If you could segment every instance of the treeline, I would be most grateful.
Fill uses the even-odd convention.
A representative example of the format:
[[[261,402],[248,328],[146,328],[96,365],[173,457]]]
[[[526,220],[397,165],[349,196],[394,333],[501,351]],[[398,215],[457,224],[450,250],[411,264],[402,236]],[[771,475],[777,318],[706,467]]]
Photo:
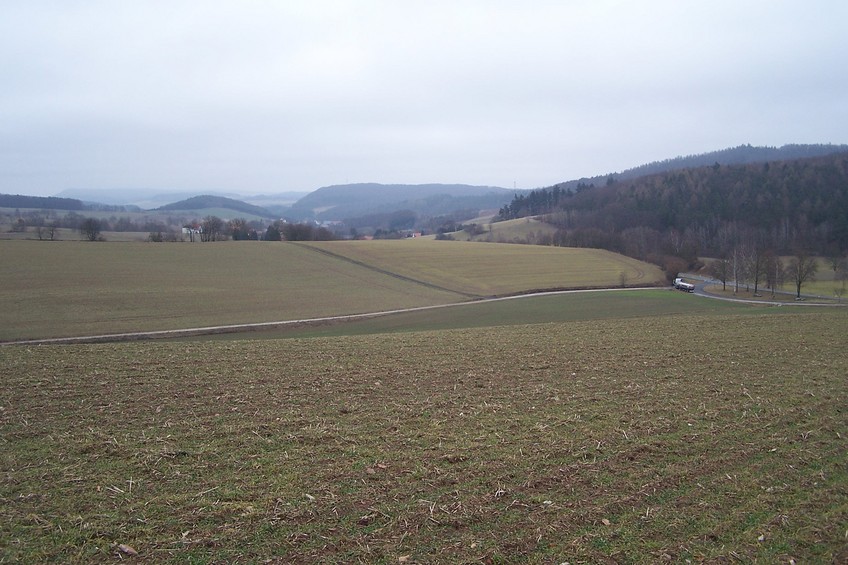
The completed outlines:
[[[458,231],[463,228],[463,222],[478,215],[480,210],[476,208],[465,208],[434,216],[421,215],[410,209],[403,209],[387,213],[372,214],[342,221],[339,227],[355,239],[364,235],[371,235],[376,239],[399,239],[408,237],[414,232],[442,234]]]
[[[111,205],[96,203],[85,203],[77,199],[58,197],[46,197],[19,195],[0,194],[0,208],[8,208],[38,210],[46,212],[57,210],[66,211],[88,211],[111,212],[137,212],[142,210],[137,206],[129,205]]]
[[[234,240],[305,241],[322,241],[338,239],[336,234],[327,228],[310,223],[294,223],[278,220],[271,223],[255,220],[250,221],[244,218],[225,220],[216,216],[208,216],[199,221],[168,217],[166,221],[151,219],[135,221],[128,217],[108,218],[89,217],[73,211],[59,214],[54,211],[44,211],[31,210],[23,213],[19,211],[15,215],[0,214],[0,224],[8,223],[10,232],[34,233],[38,239],[53,240],[58,238],[60,229],[77,231],[90,241],[104,240],[103,232],[148,232],[147,239],[152,242],[198,241],[203,242]]]
[[[44,197],[20,195],[0,194],[0,208],[16,208],[70,210],[79,211],[84,210],[84,205],[82,201],[76,199],[55,197]]]
[[[53,210],[32,210],[16,214],[11,220],[13,231],[25,231],[29,228],[49,227],[70,229],[77,230],[88,217],[75,211],[60,214]],[[147,218],[139,220],[134,220],[129,217],[112,217],[107,219],[103,218],[97,218],[102,231],[129,232],[144,232],[168,230],[170,226],[180,222],[173,220],[166,222]]]
[[[266,227],[260,222],[238,218],[230,220],[224,220],[216,216],[208,216],[198,223],[188,223],[179,231],[173,230],[162,224],[154,224],[148,235],[148,240],[152,242],[171,242],[187,240],[191,241],[210,242],[231,240],[236,241],[314,241],[335,239],[334,234],[327,229],[309,224],[289,223],[279,220]],[[108,231],[109,224],[95,218],[86,218],[79,223],[78,231],[91,241],[100,240],[102,231]]]
[[[500,209],[498,217],[499,220],[506,220],[552,213],[560,208],[561,204],[565,204],[565,199],[570,198],[587,190],[595,188],[594,184],[579,183],[574,191],[561,185],[556,185],[550,188],[533,190],[527,194],[517,194],[511,202]],[[611,179],[607,184],[612,184]]]
[[[292,223],[280,221],[274,221],[266,230],[264,239],[270,241],[328,241],[337,239],[336,235],[327,228],[307,223]]]
[[[848,145],[820,144],[790,144],[779,147],[757,146],[748,144],[705,153],[676,157],[652,162],[622,171],[598,176],[567,181],[556,185],[565,190],[576,191],[580,186],[601,185],[615,181],[623,181],[651,175],[691,168],[710,166],[716,163],[723,165],[739,165],[820,157],[848,151]]]
[[[291,223],[281,220],[277,220],[266,226],[262,223],[257,221],[249,221],[243,218],[238,218],[226,221],[216,216],[207,216],[199,223],[186,225],[184,229],[191,241],[199,240],[203,242],[220,241],[231,239],[235,241],[243,240],[288,241],[325,241],[337,239],[335,234],[326,228],[306,223]]]
[[[630,179],[680,169],[710,166],[717,162],[726,165],[734,165],[760,163],[772,161],[785,161],[818,157],[848,151],[848,145],[818,144],[790,144],[779,147],[757,146],[748,144],[702,154],[683,156],[653,162],[626,170],[615,176],[616,180]]]
[[[642,259],[671,255],[691,261],[698,256],[722,256],[740,239],[755,239],[776,253],[788,254],[799,248],[821,255],[845,254],[848,249],[848,152],[819,158],[743,165],[714,165],[647,176],[624,182],[611,180],[601,187],[586,187],[578,192],[554,187],[519,196],[500,210],[498,217],[502,220],[533,215],[557,227],[557,233],[543,243],[571,246],[605,248]]]

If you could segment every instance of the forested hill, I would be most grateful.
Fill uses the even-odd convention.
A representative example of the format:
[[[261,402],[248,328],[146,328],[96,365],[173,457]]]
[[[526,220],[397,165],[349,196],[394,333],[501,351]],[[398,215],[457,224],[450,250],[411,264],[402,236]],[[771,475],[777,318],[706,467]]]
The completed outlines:
[[[400,210],[411,210],[420,215],[427,216],[446,214],[454,210],[467,209],[498,208],[510,200],[514,192],[504,188],[485,186],[433,184],[403,185],[394,184],[363,183],[323,187],[307,195],[294,204],[289,211],[290,216],[301,218],[314,218],[323,220],[355,218],[372,214],[388,213]]]
[[[76,211],[85,209],[82,201],[76,199],[53,197],[44,197],[20,195],[0,194],[0,208],[13,208],[65,210],[69,210]]]
[[[776,147],[753,146],[749,144],[707,153],[678,157],[650,163],[624,171],[618,176],[618,180],[637,178],[643,176],[687,168],[693,168],[713,165],[717,163],[724,165],[761,163],[772,161],[783,161],[825,156],[848,151],[848,145],[818,144],[793,144]]]
[[[848,145],[820,144],[790,144],[779,147],[757,146],[747,144],[712,152],[678,157],[653,162],[615,173],[569,181],[557,184],[560,189],[575,190],[579,187],[594,185],[599,186],[611,181],[629,180],[647,175],[703,166],[710,166],[716,163],[721,165],[748,164],[809,158],[830,155],[848,151]]]
[[[559,244],[609,248],[637,256],[665,251],[679,255],[722,253],[730,240],[743,232],[754,233],[770,248],[784,253],[800,246],[821,254],[848,251],[848,152],[822,157],[741,165],[714,165],[656,174],[572,192],[555,187],[518,196],[499,212],[500,219],[540,215],[561,229]]]
[[[199,210],[211,208],[221,208],[258,216],[268,218],[274,218],[275,214],[261,207],[253,205],[237,200],[219,196],[203,195],[190,198],[163,206],[156,209],[160,211],[175,210]]]

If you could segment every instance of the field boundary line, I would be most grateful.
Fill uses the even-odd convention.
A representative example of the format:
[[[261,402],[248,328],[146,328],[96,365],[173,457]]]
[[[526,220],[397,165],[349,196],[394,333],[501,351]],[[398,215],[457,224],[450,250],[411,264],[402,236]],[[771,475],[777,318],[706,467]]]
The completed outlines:
[[[302,248],[327,255],[336,259],[342,260],[363,268],[404,281],[420,285],[437,290],[463,296],[474,299],[480,299],[485,297],[482,295],[474,294],[456,290],[396,273],[328,250],[308,245],[305,245],[301,242],[290,242]]]

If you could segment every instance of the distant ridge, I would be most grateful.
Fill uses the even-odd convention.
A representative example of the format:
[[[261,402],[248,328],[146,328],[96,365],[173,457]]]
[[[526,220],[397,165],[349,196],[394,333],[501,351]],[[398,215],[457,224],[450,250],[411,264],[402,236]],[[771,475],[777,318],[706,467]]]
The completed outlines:
[[[618,172],[567,181],[554,185],[562,189],[573,189],[582,184],[587,185],[591,184],[600,185],[606,183],[610,179],[618,181],[631,179],[665,172],[713,165],[717,163],[721,165],[739,165],[825,156],[848,151],[848,144],[789,144],[778,147],[744,145],[733,147],[701,154],[682,156],[649,163]]]
[[[83,202],[77,199],[67,198],[62,198],[53,196],[45,197],[20,195],[0,194],[0,207],[5,208],[21,208],[61,210],[76,211],[83,210],[84,206]]]
[[[267,218],[274,218],[275,214],[264,208],[246,203],[246,202],[225,197],[208,195],[202,195],[193,197],[166,205],[155,209],[157,211],[190,211],[207,209],[212,208],[220,208]]]
[[[459,208],[498,208],[511,199],[515,191],[499,187],[456,184],[418,184],[414,185],[400,184],[361,183],[357,184],[335,185],[320,188],[297,201],[289,210],[289,214],[300,217],[313,217],[319,219],[332,219],[341,220],[369,214],[389,212],[401,209],[409,209],[423,215],[443,214]]]

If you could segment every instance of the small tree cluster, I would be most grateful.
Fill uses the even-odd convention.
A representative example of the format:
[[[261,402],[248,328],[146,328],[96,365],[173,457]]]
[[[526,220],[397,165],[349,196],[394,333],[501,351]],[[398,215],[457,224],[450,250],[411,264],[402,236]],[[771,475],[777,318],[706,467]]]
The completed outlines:
[[[102,230],[102,222],[96,218],[91,218],[91,217],[83,220],[80,224],[79,231],[88,241],[95,241],[102,240],[101,232]]]
[[[291,223],[278,220],[272,223],[265,231],[264,239],[268,241],[328,241],[337,239],[334,233],[327,228],[321,227],[306,223]]]
[[[216,216],[206,216],[201,223],[201,232],[200,234],[202,242],[210,242],[225,240],[224,227],[224,221],[220,218]]]

